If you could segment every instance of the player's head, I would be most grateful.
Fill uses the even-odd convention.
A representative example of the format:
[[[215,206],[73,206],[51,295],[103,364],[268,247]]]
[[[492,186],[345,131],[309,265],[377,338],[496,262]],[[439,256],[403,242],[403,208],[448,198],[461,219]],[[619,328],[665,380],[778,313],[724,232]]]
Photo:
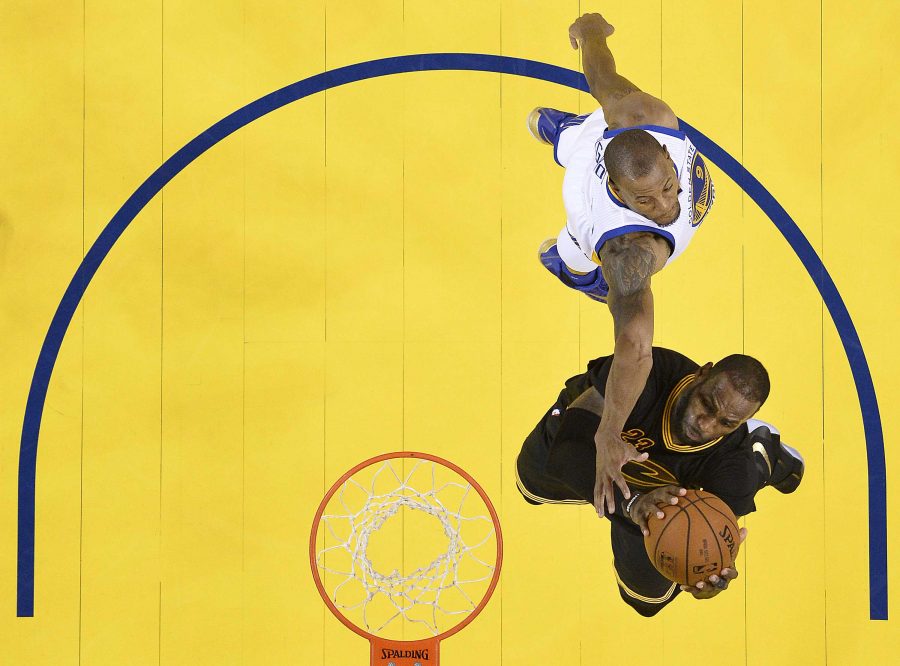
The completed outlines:
[[[682,392],[674,408],[672,426],[677,438],[684,443],[702,444],[731,433],[757,412],[768,396],[770,387],[768,373],[759,361],[747,355],[733,354],[713,365],[708,363],[696,372],[694,381]]]
[[[680,206],[677,198],[679,190],[678,177],[667,149],[647,132],[639,129],[628,129],[616,135],[607,146],[603,158],[608,174],[610,188],[630,209],[664,227],[675,221],[680,213]]]

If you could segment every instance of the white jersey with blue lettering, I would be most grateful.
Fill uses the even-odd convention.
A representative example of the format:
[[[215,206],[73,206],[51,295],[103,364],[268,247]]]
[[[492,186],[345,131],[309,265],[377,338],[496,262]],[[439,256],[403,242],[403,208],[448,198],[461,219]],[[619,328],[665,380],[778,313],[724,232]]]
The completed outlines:
[[[713,203],[714,191],[710,173],[702,157],[688,137],[681,131],[654,125],[636,126],[647,131],[662,145],[666,147],[675,167],[680,188],[678,199],[682,211],[673,223],[662,226],[629,209],[610,188],[603,158],[605,148],[614,136],[625,129],[609,130],[601,108],[586,117],[573,118],[563,123],[555,149],[555,158],[566,170],[563,185],[563,197],[568,221],[558,238],[557,248],[561,258],[572,271],[583,273],[591,272],[600,264],[599,251],[605,242],[620,235],[636,232],[651,232],[666,239],[672,250],[666,264],[675,260],[686,248]]]

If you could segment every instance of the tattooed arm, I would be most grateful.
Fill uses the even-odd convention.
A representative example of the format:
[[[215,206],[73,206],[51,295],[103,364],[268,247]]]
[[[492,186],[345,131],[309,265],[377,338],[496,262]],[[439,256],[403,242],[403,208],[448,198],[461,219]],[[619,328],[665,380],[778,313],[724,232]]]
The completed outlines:
[[[596,510],[602,517],[605,503],[608,514],[615,512],[614,484],[618,486],[626,498],[631,496],[621,471],[622,466],[630,460],[642,461],[648,457],[621,440],[621,433],[627,419],[644,388],[652,366],[653,312],[653,297],[650,288],[651,276],[664,266],[671,250],[664,239],[651,233],[639,232],[620,236],[606,242],[600,250],[603,274],[610,286],[608,304],[613,317],[615,342],[614,355],[605,390],[601,422],[595,437],[597,452],[594,502]]]
[[[642,91],[630,81],[617,72],[615,60],[607,44],[607,38],[613,34],[615,28],[598,13],[588,13],[576,20],[569,28],[570,42],[573,48],[581,48],[583,68],[591,93],[603,108],[605,118],[611,129],[646,124],[658,125],[678,129],[678,120],[671,108],[663,101]]]

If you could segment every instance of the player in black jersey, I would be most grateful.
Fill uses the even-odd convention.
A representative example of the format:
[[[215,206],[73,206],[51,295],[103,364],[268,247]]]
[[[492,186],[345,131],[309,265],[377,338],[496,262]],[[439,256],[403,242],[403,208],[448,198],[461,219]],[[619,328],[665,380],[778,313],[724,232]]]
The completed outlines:
[[[674,503],[686,488],[702,488],[722,498],[739,517],[755,510],[754,495],[767,484],[786,494],[795,490],[803,476],[803,460],[799,453],[781,442],[776,428],[751,418],[769,396],[769,377],[761,364],[750,356],[734,355],[702,367],[675,351],[654,347],[652,372],[622,431],[622,439],[634,446],[641,455],[621,468],[632,494],[627,502],[620,489],[615,488],[615,513],[609,516],[616,577],[622,598],[644,616],[655,615],[682,590],[690,591],[696,598],[712,598],[738,574],[732,567],[692,587],[676,585],[656,571],[646,553],[642,535],[654,514],[661,518],[660,505]],[[585,373],[570,378],[556,401],[527,438],[517,459],[517,487],[529,503],[589,504],[593,503],[597,453],[594,436],[599,426],[612,356],[591,360]]]

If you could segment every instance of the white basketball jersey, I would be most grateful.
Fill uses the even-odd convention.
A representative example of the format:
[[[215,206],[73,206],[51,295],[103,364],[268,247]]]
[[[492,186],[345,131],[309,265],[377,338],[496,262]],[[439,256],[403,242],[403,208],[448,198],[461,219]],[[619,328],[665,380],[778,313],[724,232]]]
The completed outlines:
[[[647,124],[636,128],[646,130],[662,145],[666,147],[675,167],[680,188],[678,199],[681,210],[677,220],[663,227],[629,209],[610,188],[603,158],[605,149],[614,136],[625,129],[608,130],[602,112],[599,108],[579,125],[572,125],[562,131],[556,149],[556,158],[566,169],[563,185],[563,195],[567,216],[567,226],[560,235],[558,249],[561,257],[572,270],[588,273],[600,263],[599,250],[605,242],[617,236],[634,232],[651,232],[666,239],[672,250],[666,264],[671,262],[684,251],[713,203],[714,191],[710,173],[701,155],[682,131]]]

